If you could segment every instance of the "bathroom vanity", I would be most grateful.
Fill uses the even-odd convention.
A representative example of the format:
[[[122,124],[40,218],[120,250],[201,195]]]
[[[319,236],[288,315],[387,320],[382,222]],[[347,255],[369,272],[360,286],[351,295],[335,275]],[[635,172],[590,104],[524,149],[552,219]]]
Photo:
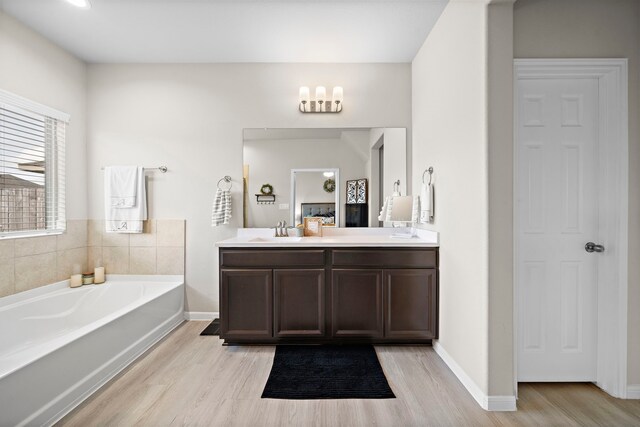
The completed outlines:
[[[426,231],[411,239],[392,238],[390,229],[335,229],[324,237],[286,238],[267,237],[268,229],[260,236],[241,230],[238,237],[219,242],[220,288],[220,336],[227,343],[237,344],[256,343],[312,342],[429,343],[438,336],[438,249],[437,234]]]

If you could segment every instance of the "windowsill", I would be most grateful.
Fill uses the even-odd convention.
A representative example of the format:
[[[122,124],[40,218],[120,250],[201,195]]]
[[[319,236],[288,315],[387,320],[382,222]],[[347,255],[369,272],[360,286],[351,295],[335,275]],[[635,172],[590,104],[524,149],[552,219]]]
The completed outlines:
[[[30,231],[18,232],[0,233],[0,240],[17,239],[23,238],[40,237],[63,234],[66,230],[57,229],[59,230],[44,230]]]

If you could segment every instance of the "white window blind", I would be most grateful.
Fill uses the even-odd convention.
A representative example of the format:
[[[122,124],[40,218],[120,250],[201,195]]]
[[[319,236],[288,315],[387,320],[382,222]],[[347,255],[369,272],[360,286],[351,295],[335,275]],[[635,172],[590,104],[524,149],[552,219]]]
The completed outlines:
[[[50,108],[4,91],[0,91],[0,237],[17,236],[27,234],[41,234],[65,231],[65,130],[69,116]]]

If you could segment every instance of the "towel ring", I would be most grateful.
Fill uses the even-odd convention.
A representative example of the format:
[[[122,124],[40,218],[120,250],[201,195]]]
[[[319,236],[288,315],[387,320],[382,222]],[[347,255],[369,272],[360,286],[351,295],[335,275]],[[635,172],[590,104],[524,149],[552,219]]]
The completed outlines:
[[[230,176],[225,176],[219,180],[217,184],[217,188],[221,190],[226,190],[223,188],[221,188],[220,185],[223,181],[229,184],[229,187],[226,189],[227,191],[231,189],[232,187],[232,180]]]
[[[429,181],[428,185],[431,185],[432,181],[432,175],[434,170],[433,167],[430,167],[424,171],[422,177],[422,182],[424,185],[424,178],[426,173],[429,173]]]

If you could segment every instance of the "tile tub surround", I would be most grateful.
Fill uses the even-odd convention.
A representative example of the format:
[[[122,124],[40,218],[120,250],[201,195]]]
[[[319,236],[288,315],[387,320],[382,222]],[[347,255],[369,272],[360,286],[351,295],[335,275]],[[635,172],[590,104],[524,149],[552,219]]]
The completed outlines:
[[[0,297],[10,295],[67,279],[74,271],[74,266],[80,266],[81,271],[92,270],[99,261],[105,268],[107,274],[184,274],[185,220],[158,220],[152,219],[145,222],[143,234],[117,234],[104,232],[104,220],[68,220],[66,233],[58,235],[11,239],[0,239]]]
[[[145,221],[143,234],[125,234],[105,233],[104,220],[89,220],[87,225],[88,233],[88,264],[90,268],[101,262],[108,274],[184,274],[185,255],[185,220],[179,219],[152,219]]]
[[[78,266],[82,271],[87,269],[87,220],[68,220],[66,233],[58,235],[40,236],[36,237],[3,239],[0,240],[0,297],[10,295],[66,279],[74,272],[74,266]]]

